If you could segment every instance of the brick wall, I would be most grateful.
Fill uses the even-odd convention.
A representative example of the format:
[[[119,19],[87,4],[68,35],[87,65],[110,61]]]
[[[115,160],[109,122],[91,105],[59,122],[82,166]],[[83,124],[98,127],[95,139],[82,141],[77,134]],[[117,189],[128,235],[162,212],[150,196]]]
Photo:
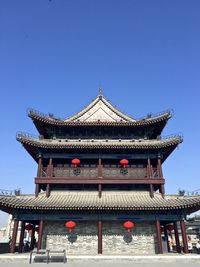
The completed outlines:
[[[110,255],[116,254],[119,255],[138,255],[155,254],[155,239],[155,226],[153,222],[146,223],[142,222],[136,224],[133,230],[129,233],[123,228],[121,222],[108,222],[104,221],[103,224],[103,254]],[[76,227],[70,235],[65,227],[63,222],[58,222],[46,221],[44,224],[43,244],[43,248],[56,249],[66,249],[67,254],[82,255],[93,255],[97,254],[98,239],[97,232],[97,221],[86,221],[78,222]]]
[[[43,248],[56,249],[66,249],[67,254],[83,254],[87,255],[92,254],[97,254],[97,244],[98,240],[97,233],[97,222],[93,221],[94,222],[88,221],[78,222],[76,228],[69,235],[68,229],[64,226],[65,222],[49,222],[44,222],[44,229]]]
[[[135,226],[131,232],[129,233],[122,227],[122,223],[116,222],[104,222],[103,227],[103,254],[110,254],[114,254],[121,255],[119,254],[130,255],[140,255],[155,254],[155,227],[154,223],[149,222],[149,223],[140,222],[135,224]]]

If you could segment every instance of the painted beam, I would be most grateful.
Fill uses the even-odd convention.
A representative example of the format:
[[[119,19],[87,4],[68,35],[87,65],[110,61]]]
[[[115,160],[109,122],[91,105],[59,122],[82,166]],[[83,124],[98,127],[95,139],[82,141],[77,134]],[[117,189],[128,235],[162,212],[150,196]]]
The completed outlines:
[[[145,177],[141,178],[119,178],[113,177],[98,179],[100,178],[87,178],[83,177],[75,178],[53,177],[46,177],[40,178],[42,177],[36,177],[35,180],[35,184],[148,184],[148,185],[152,184],[156,185],[160,184],[161,185],[165,183],[165,180],[163,179],[154,179],[156,178],[150,179]]]

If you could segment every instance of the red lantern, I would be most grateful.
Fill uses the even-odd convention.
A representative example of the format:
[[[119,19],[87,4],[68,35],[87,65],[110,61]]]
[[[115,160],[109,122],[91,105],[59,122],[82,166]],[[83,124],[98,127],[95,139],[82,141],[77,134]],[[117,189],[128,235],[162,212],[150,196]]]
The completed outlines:
[[[124,167],[129,164],[129,161],[127,159],[123,159],[121,160],[120,161],[120,165]]]
[[[173,231],[174,228],[172,224],[168,224],[167,226],[166,224],[166,228],[169,232]]]
[[[80,160],[76,158],[71,161],[71,162],[74,166],[76,168],[79,163],[80,165]]]
[[[28,224],[25,226],[25,230],[29,231],[33,229],[33,225],[32,224]]]
[[[65,227],[68,228],[69,232],[70,234],[72,230],[74,230],[72,229],[76,227],[76,223],[73,221],[69,221],[65,223]]]
[[[129,233],[134,227],[135,225],[136,224],[130,221],[127,221],[123,223],[123,227],[127,230],[128,230]]]

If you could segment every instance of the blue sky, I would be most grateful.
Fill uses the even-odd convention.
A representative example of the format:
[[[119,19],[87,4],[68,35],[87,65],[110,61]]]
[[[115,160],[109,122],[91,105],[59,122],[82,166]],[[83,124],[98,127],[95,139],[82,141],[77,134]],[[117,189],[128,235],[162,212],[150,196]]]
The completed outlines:
[[[163,135],[167,135],[180,132],[184,135],[184,142],[174,152],[163,165],[166,182],[166,193],[177,193],[179,187],[190,191],[200,189],[199,176],[199,157],[200,143],[199,139],[200,71],[200,0],[170,0],[166,1],[154,0],[100,0],[17,0],[1,0],[0,5],[0,75],[1,103],[0,107],[1,117],[0,145],[1,149],[0,159],[1,165],[0,188],[7,189],[21,188],[23,193],[31,193],[35,190],[33,180],[36,174],[36,165],[32,159],[15,139],[17,131],[22,131],[37,134],[32,122],[26,115],[26,110],[29,106],[45,113],[51,112],[58,117],[66,117],[78,111],[96,97],[99,86],[103,86],[104,96],[123,111],[137,118],[144,116],[149,112],[155,113],[168,109],[174,109],[174,115],[165,128]]]

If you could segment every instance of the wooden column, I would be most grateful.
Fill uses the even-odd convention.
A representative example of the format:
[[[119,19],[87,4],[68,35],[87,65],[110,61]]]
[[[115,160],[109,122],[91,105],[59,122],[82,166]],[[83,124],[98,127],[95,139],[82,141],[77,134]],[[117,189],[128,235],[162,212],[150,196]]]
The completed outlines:
[[[40,157],[38,162],[38,166],[37,177],[42,177],[42,158]]]
[[[48,169],[47,174],[47,176],[52,177],[53,175],[53,169],[52,158],[50,158],[49,161]]]
[[[38,239],[37,250],[40,250],[42,246],[42,242],[43,228],[43,220],[40,220],[39,224],[39,228]]]
[[[41,185],[37,184],[35,186],[35,197],[38,197],[40,190],[40,186]]]
[[[165,194],[165,191],[164,184],[161,184],[160,186],[160,190],[159,190],[163,198],[164,198]]]
[[[102,163],[101,158],[99,158],[98,165],[98,178],[102,178],[103,174]]]
[[[176,247],[177,253],[181,253],[181,249],[179,237],[178,230],[177,222],[176,221],[172,224],[174,224],[174,231],[175,235]]]
[[[12,236],[10,251],[10,253],[15,253],[16,242],[18,229],[19,222],[18,220],[14,220],[14,224]]]
[[[50,184],[47,184],[46,189],[46,197],[49,197],[50,195]]]
[[[33,225],[33,227],[31,231],[31,236],[30,249],[33,250],[34,248],[35,234],[35,225]]]
[[[98,254],[102,254],[102,221],[100,218],[98,221]]]
[[[163,178],[163,174],[162,169],[161,160],[162,159],[158,158],[157,168],[159,176],[159,178]]]
[[[168,252],[170,252],[170,248],[169,243],[168,234],[166,224],[164,227],[164,233],[167,243],[167,248]]]
[[[152,168],[150,160],[150,158],[148,158],[147,171],[147,176],[148,178],[152,177]]]
[[[154,196],[154,189],[153,184],[150,184],[150,197],[153,198]]]
[[[103,174],[102,163],[101,158],[99,158],[98,165],[98,178],[101,179],[102,179]],[[102,195],[102,184],[99,183],[98,188],[98,195],[100,199]]]
[[[23,221],[22,220],[21,225],[20,237],[18,251],[20,253],[24,252],[23,251],[23,247],[24,243],[23,244],[24,239],[25,227],[25,222]]]
[[[183,247],[183,251],[184,253],[188,253],[188,245],[186,233],[186,229],[184,220],[181,220],[180,222],[182,237]]]
[[[157,253],[159,254],[163,254],[162,241],[161,236],[160,221],[158,220],[155,221],[156,227],[157,242]]]
[[[98,187],[98,195],[100,199],[102,195],[102,184],[99,184]]]

